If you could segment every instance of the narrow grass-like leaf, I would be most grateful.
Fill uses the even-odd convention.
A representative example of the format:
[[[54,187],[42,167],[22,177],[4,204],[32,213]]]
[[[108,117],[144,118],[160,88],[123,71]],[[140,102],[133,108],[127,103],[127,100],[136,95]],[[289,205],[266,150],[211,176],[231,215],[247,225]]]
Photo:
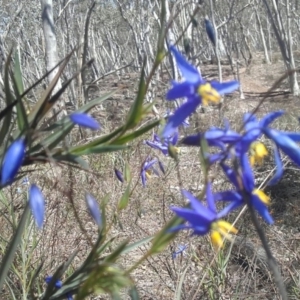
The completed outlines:
[[[177,233],[171,231],[173,227],[179,225],[184,221],[180,218],[176,216],[175,215],[164,227],[155,237],[152,244],[150,251],[151,254],[155,254],[159,253],[165,249],[170,242],[170,241],[174,239]]]
[[[134,250],[143,245],[149,243],[152,239],[153,241],[154,236],[149,236],[151,237],[147,237],[136,242],[131,244],[128,244],[124,249],[121,254],[123,255],[129,253]]]
[[[74,124],[68,116],[60,120],[48,128],[47,131],[50,129],[53,133],[49,135],[38,144],[30,149],[30,154],[40,150],[45,148],[52,149],[60,143],[67,135],[71,131],[74,126]],[[79,112],[85,113],[97,105],[108,99],[114,92],[110,92],[102,96],[91,101],[76,111]],[[101,137],[100,139],[94,140],[93,142],[75,147],[71,149],[78,149],[82,150],[99,144],[99,140],[105,142],[105,138]],[[119,132],[112,133],[110,139],[119,133],[123,129],[120,129]]]
[[[10,52],[8,56],[5,64],[4,81],[4,87],[5,95],[6,105],[9,106],[13,103],[15,99],[11,93],[10,87],[9,76],[9,67],[11,59],[12,52]],[[9,110],[3,122],[0,132],[0,143],[2,144],[4,139],[9,132],[10,124],[11,126],[12,116],[12,112],[13,111]]]
[[[70,154],[76,155],[79,156],[91,154],[96,153],[105,153],[123,150],[128,148],[130,146],[122,145],[107,145],[103,144],[105,145],[94,146],[96,147],[91,147],[84,149],[80,151],[76,150],[77,151],[72,150],[72,148],[68,150]]]
[[[114,141],[113,140],[113,144],[124,144],[129,142],[139,137],[153,128],[159,125],[161,121],[157,120],[153,122],[133,132],[119,138]]]
[[[127,207],[129,202],[130,190],[131,182],[129,182],[125,191],[120,200],[118,204],[118,210],[122,210],[126,208]]]
[[[126,182],[130,182],[132,178],[129,164],[128,163],[127,161],[125,164],[125,173],[124,171],[125,176],[125,180]]]
[[[135,101],[131,107],[130,111],[128,115],[127,121],[125,126],[125,130],[131,129],[138,125],[142,118],[143,108],[143,103],[146,91],[146,86],[144,76],[145,78],[145,71],[146,59],[145,57],[143,64],[139,83],[139,87],[137,95]]]
[[[28,218],[30,210],[29,206],[29,202],[27,202],[23,213],[15,233],[12,238],[8,247],[3,257],[2,257],[0,269],[0,290],[2,290],[3,285],[6,279],[7,274],[12,263],[16,252],[17,248],[21,242],[23,233],[26,228],[26,223],[28,220]]]

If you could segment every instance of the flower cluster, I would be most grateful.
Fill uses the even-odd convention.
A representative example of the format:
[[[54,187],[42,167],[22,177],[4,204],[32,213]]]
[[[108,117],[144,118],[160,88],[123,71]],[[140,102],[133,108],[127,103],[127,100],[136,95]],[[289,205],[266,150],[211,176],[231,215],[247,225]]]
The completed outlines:
[[[213,244],[218,247],[222,247],[224,238],[229,238],[231,233],[237,233],[237,229],[223,219],[232,211],[245,204],[256,210],[261,217],[269,224],[273,224],[274,220],[270,214],[268,208],[270,201],[269,197],[261,190],[256,189],[253,168],[256,164],[261,164],[265,157],[269,155],[267,148],[260,140],[263,135],[273,144],[274,159],[276,164],[276,172],[268,184],[275,184],[283,175],[283,164],[280,157],[280,151],[286,154],[296,165],[300,166],[300,149],[297,144],[300,140],[300,133],[284,132],[271,128],[272,123],[285,113],[281,111],[272,112],[259,120],[252,114],[248,113],[244,115],[242,132],[237,132],[231,129],[229,123],[225,122],[224,128],[211,128],[205,132],[185,137],[178,144],[178,128],[196,109],[200,105],[206,105],[211,102],[218,103],[222,95],[232,92],[238,88],[239,83],[235,81],[221,83],[214,81],[206,82],[196,68],[185,60],[185,59],[172,45],[171,49],[183,78],[183,82],[172,82],[172,86],[166,96],[166,100],[174,100],[180,98],[185,98],[185,102],[169,117],[161,135],[154,135],[153,141],[147,141],[146,144],[161,151],[164,155],[168,154],[170,146],[200,146],[202,140],[205,140],[208,146],[208,152],[204,154],[207,164],[219,163],[225,175],[235,189],[231,190],[213,193],[211,183],[206,186],[206,206],[186,190],[182,190],[182,195],[189,200],[189,205],[185,207],[171,207],[172,211],[178,216],[182,218],[186,223],[173,228],[172,232],[186,229],[192,230],[195,235],[205,235],[209,232]],[[227,204],[222,210],[218,211],[217,206],[218,201]],[[213,154],[209,153],[210,146],[218,150]],[[145,166],[153,165],[155,160]]]

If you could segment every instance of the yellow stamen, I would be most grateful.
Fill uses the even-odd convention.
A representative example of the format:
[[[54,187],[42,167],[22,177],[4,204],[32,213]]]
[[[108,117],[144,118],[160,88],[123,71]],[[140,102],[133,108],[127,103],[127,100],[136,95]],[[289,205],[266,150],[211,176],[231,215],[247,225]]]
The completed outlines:
[[[178,154],[179,154],[181,150],[180,149],[179,147],[174,147],[175,152]]]
[[[256,189],[253,192],[253,194],[257,195],[258,197],[264,204],[269,205],[270,203],[270,197],[263,192],[262,190]]]
[[[147,170],[145,173],[147,179],[150,179],[152,174],[151,170]]]
[[[219,231],[226,234],[229,232],[232,233],[237,234],[238,230],[231,224],[228,222],[221,220],[220,220],[216,222],[219,228]]]
[[[211,239],[212,242],[214,247],[217,248],[221,248],[223,245],[223,239],[221,235],[218,231],[212,230],[210,235]]]
[[[263,161],[264,157],[268,155],[268,151],[264,144],[260,142],[255,142],[251,144],[250,151],[250,163],[252,166],[256,164],[261,165]]]
[[[228,222],[221,220],[219,220],[211,224],[211,230],[212,228],[211,234],[210,234],[213,245],[218,248],[223,246],[223,240],[224,238],[229,240],[231,239],[230,234],[231,233],[237,234],[238,230],[234,227]]]
[[[201,85],[200,85],[198,89],[198,93],[201,97],[202,99],[202,103],[204,106],[208,105],[209,102],[212,102],[217,104],[220,102],[221,98],[217,90],[213,89],[210,83],[206,83]]]

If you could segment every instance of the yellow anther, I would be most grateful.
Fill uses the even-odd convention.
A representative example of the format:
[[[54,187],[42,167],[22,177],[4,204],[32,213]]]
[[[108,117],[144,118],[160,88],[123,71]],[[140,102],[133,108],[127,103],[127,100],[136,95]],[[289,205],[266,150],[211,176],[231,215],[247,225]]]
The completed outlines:
[[[221,235],[218,231],[212,230],[210,235],[212,243],[215,248],[221,248],[223,245],[223,239]]]
[[[255,142],[251,144],[250,151],[250,163],[252,166],[256,164],[257,164],[261,165],[263,161],[264,157],[268,155],[268,151],[264,144],[260,142]]]
[[[270,197],[263,192],[262,190],[256,189],[253,192],[253,194],[257,195],[258,197],[264,204],[269,205],[270,203]]]
[[[174,147],[175,152],[178,154],[179,154],[181,150],[180,149],[179,147]]]
[[[231,238],[229,233],[237,234],[238,230],[234,227],[228,222],[221,220],[219,220],[211,224],[211,230],[212,228],[211,234],[210,234],[213,245],[218,248],[223,246],[223,238],[230,240]]]
[[[145,173],[147,179],[150,179],[152,174],[151,170],[147,170]]]
[[[201,85],[200,85],[198,89],[198,93],[201,97],[202,99],[202,103],[204,106],[208,105],[209,102],[212,102],[217,104],[220,102],[221,98],[217,90],[213,89],[210,83],[206,83]]]

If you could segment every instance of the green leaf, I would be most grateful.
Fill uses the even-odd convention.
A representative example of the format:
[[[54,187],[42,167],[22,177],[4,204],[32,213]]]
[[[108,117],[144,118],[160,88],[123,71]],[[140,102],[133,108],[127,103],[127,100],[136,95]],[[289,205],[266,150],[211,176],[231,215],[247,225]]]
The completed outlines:
[[[155,237],[153,241],[151,249],[149,251],[152,255],[155,254],[159,253],[162,251],[169,245],[170,241],[174,239],[177,233],[178,232],[174,232],[170,229],[181,224],[184,222],[180,217],[174,216],[164,227]]]
[[[10,106],[14,101],[15,100],[12,94],[11,94],[9,78],[9,66],[11,59],[12,52],[10,52],[7,58],[5,65],[4,80],[4,84],[5,98],[7,106]],[[7,134],[8,134],[10,130],[9,129],[12,122],[12,112],[13,111],[9,110],[3,122],[0,133],[0,144],[3,144],[3,142]]]
[[[131,182],[129,182],[125,191],[120,200],[118,204],[118,210],[122,210],[126,208],[129,202],[130,190]]]
[[[128,163],[127,161],[125,164],[125,167],[124,178],[126,182],[130,182],[132,178],[129,164]]]
[[[146,63],[146,56],[143,63],[139,84],[139,87],[137,95],[135,101],[131,107],[127,120],[124,131],[131,129],[138,125],[138,124],[141,120],[143,115],[143,103],[146,91],[146,86],[145,81],[144,79],[145,75],[144,71]]]
[[[129,253],[134,250],[140,247],[145,244],[151,242],[149,241],[153,240],[154,236],[149,236],[151,237],[147,237],[138,241],[134,243],[130,244],[127,245],[122,252],[122,255]]]
[[[22,216],[15,233],[12,238],[8,247],[7,248],[5,253],[3,257],[2,257],[0,269],[0,290],[2,290],[2,288],[7,276],[7,274],[12,263],[17,249],[22,240],[22,235],[24,231],[26,228],[26,223],[30,212],[29,203],[28,201],[23,212]]]
[[[72,150],[72,148],[68,150],[69,153],[74,155],[79,156],[91,154],[96,153],[105,153],[123,150],[129,148],[129,146],[123,145],[107,145],[103,144],[105,145],[101,145],[93,147],[86,147],[86,149],[82,149],[81,151],[76,151]]]
[[[127,143],[133,140],[147,132],[153,128],[159,125],[161,121],[157,120],[135,131],[117,139],[114,142],[113,140],[113,144],[122,144]]]

